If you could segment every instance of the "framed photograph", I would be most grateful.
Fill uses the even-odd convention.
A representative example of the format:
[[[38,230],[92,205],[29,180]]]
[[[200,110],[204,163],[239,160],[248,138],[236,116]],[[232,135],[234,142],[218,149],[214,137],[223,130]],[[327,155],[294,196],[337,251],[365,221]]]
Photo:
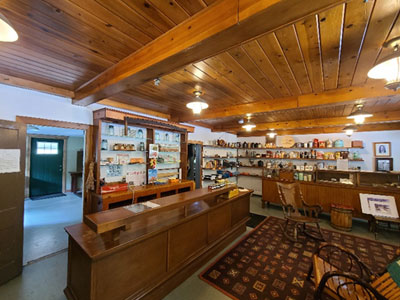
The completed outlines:
[[[375,158],[375,170],[378,171],[386,172],[393,171],[393,158]]]
[[[390,157],[391,155],[391,142],[375,142],[373,143],[374,151],[374,156],[377,157]]]

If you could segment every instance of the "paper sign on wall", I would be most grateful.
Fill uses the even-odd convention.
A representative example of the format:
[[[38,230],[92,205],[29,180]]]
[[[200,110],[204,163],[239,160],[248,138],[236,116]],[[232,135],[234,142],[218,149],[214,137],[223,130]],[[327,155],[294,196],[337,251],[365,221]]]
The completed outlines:
[[[20,149],[0,149],[0,173],[13,173],[20,172]]]

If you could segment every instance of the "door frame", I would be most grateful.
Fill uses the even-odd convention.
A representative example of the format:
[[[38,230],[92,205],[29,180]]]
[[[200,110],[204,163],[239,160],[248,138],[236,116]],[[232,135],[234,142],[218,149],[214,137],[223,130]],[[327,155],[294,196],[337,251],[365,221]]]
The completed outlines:
[[[25,185],[25,198],[28,198],[30,194],[30,178],[31,156],[31,146],[32,138],[41,138],[50,139],[63,140],[63,159],[62,157],[63,162],[62,185],[62,193],[66,193],[66,175],[67,177],[66,170],[66,159],[67,143],[68,137],[66,136],[41,135],[35,134],[27,134],[27,141],[26,158],[26,162]]]
[[[62,128],[77,129],[84,131],[84,154],[83,179],[83,195],[82,193],[83,201],[83,216],[92,212],[92,191],[87,191],[84,187],[88,174],[89,166],[90,162],[94,161],[95,149],[95,143],[93,139],[94,127],[93,125],[53,120],[38,118],[22,116],[16,116],[16,122],[25,124],[44,126],[58,127]]]

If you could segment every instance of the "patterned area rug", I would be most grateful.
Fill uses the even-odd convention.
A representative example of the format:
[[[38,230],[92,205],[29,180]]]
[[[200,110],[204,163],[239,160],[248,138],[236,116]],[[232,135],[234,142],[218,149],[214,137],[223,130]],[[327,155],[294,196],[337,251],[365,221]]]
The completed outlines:
[[[285,221],[275,217],[269,217],[256,228],[242,239],[212,264],[201,274],[199,277],[233,299],[248,300],[268,300],[273,299],[296,300],[312,300],[314,296],[314,286],[312,282],[306,280],[307,273],[312,263],[311,256],[318,248],[319,242],[299,234],[299,242],[295,243],[291,242],[284,237],[278,224]],[[340,244],[346,248],[353,250],[356,255],[374,271],[382,271],[390,260],[394,258],[396,247],[378,242],[328,230],[323,230],[325,239],[330,242]]]
[[[266,216],[250,213],[250,219],[246,224],[246,226],[253,228],[257,227],[266,217]]]

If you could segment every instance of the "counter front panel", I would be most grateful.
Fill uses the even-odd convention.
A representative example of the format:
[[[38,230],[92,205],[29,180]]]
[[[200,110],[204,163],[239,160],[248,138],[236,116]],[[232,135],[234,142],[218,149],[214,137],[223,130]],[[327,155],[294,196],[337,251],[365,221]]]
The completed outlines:
[[[74,225],[66,228],[69,238],[68,282],[65,291],[68,299],[137,299],[160,299],[194,272],[229,243],[245,231],[249,214],[250,196],[253,191],[243,191],[229,200],[226,196],[231,187],[214,191],[202,189],[162,198],[153,201],[149,206],[160,205],[154,208],[136,212],[124,207],[89,215],[85,219],[85,223]],[[118,235],[107,234],[119,230]]]

